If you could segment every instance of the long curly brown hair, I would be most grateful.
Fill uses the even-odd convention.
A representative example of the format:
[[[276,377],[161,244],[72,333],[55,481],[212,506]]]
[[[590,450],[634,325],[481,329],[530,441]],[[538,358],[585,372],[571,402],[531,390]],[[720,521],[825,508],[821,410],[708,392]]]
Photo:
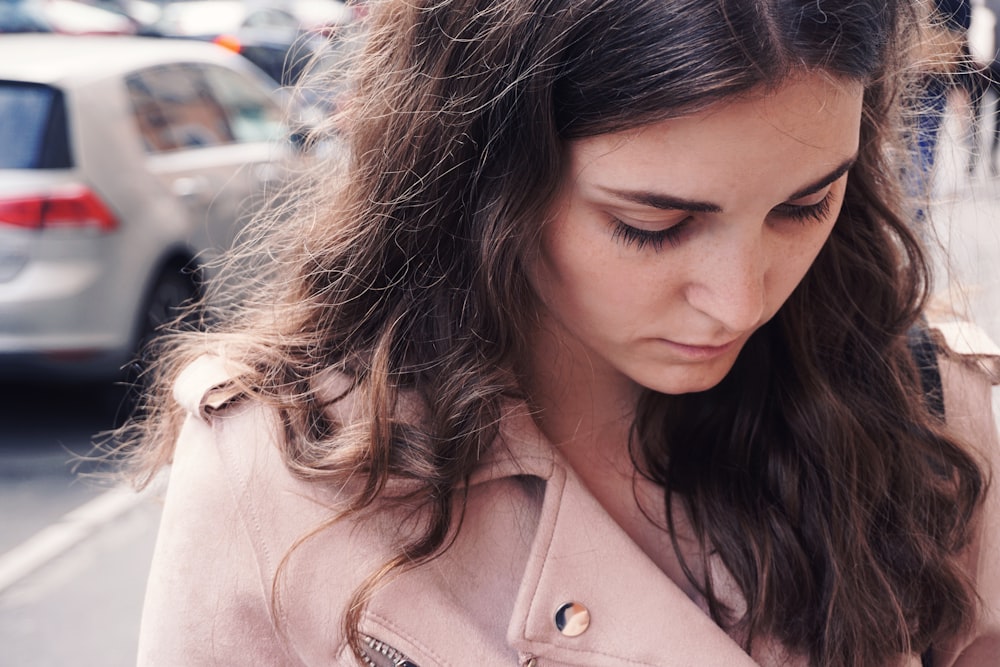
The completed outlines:
[[[750,339],[733,370],[719,386],[697,395],[669,396],[648,392],[639,403],[630,447],[638,470],[663,486],[669,517],[677,505],[687,512],[705,553],[719,556],[748,602],[746,614],[737,619],[716,597],[713,579],[688,575],[707,597],[714,620],[748,638],[770,634],[823,667],[866,667],[893,663],[967,628],[975,612],[975,595],[957,560],[985,482],[976,462],[925,407],[906,340],[925,302],[930,270],[908,226],[899,183],[908,58],[922,14],[918,0],[399,0],[373,5],[360,52],[340,91],[342,112],[314,134],[343,156],[342,165],[324,160],[264,238],[254,236],[241,262],[239,298],[218,306],[211,333],[170,337],[160,351],[147,408],[124,431],[130,466],[140,485],[170,459],[179,419],[168,390],[183,365],[216,344],[251,371],[239,381],[283,415],[286,436],[280,445],[291,471],[320,483],[338,484],[364,473],[342,513],[356,516],[393,500],[419,503],[432,517],[420,534],[396,545],[396,556],[358,591],[343,628],[356,647],[363,605],[384,573],[425,562],[445,550],[462,513],[462,486],[497,437],[501,401],[523,397],[521,378],[536,305],[525,271],[562,175],[567,141],[689,114],[736,95],[774,87],[806,68],[865,85],[860,152],[848,180],[845,204],[830,239],[806,277],[779,314]],[[348,426],[331,422],[316,379],[332,370],[348,375],[364,417]],[[427,399],[418,421],[397,409],[402,391]],[[387,481],[409,479],[405,499],[389,493]]]

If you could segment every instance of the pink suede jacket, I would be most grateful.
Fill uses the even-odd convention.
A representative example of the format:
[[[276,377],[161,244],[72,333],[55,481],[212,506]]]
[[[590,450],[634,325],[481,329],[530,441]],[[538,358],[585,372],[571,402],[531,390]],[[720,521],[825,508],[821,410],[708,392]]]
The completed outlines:
[[[510,451],[486,463],[472,481],[464,524],[453,546],[431,563],[398,575],[376,592],[361,623],[369,651],[364,663],[372,665],[467,666],[737,667],[757,665],[807,665],[778,646],[755,645],[753,659],[669,579],[614,522],[537,430],[529,416],[514,411],[506,417],[501,430]],[[337,490],[292,476],[274,444],[279,435],[275,413],[254,402],[237,398],[225,385],[234,372],[221,357],[204,356],[187,369],[178,381],[175,397],[189,411],[174,458],[142,621],[139,664],[145,666],[193,667],[204,665],[358,665],[341,632],[349,596],[387,555],[385,536],[406,528],[405,518],[391,513],[366,521],[333,523],[303,542],[299,540],[325,523],[338,501]],[[994,484],[978,540],[968,556],[987,607],[976,633],[939,652],[935,667],[994,667],[1000,664],[1000,495]],[[949,421],[997,453],[986,381],[962,364],[943,363]],[[287,552],[298,544],[277,582],[274,577]]]

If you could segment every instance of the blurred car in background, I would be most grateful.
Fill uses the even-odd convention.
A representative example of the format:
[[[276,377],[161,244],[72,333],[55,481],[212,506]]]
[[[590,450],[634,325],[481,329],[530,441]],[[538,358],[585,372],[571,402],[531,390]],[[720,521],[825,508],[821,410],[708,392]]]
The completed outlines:
[[[42,34],[0,36],[0,237],[0,376],[55,374],[63,378],[98,379],[115,377],[137,348],[184,301],[198,294],[205,264],[231,243],[243,223],[287,176],[289,168],[302,156],[291,142],[276,84],[239,55],[208,43],[128,37],[76,37]]]
[[[300,22],[305,29],[330,33],[339,30],[355,21],[359,16],[356,8],[340,0],[286,0],[286,5],[288,9]]]
[[[136,22],[123,14],[75,0],[0,0],[0,33],[50,32],[85,35],[112,34],[136,34],[138,25]]]
[[[143,34],[213,41],[241,54],[282,84],[297,82],[310,58],[323,49],[325,42],[353,20],[354,13],[347,5],[337,0],[176,0],[163,4],[158,20],[142,29]]]

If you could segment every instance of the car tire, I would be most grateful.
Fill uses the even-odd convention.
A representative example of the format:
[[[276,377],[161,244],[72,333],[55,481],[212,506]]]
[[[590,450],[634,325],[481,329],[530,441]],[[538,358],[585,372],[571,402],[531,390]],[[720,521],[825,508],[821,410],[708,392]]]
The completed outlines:
[[[201,317],[193,305],[201,297],[197,273],[176,262],[165,266],[151,283],[140,311],[137,315],[135,341],[129,360],[122,368],[118,377],[113,383],[105,385],[101,404],[112,414],[111,427],[118,428],[131,418],[141,418],[145,408],[143,398],[149,387],[149,379],[146,374],[156,353],[156,347],[151,345],[157,337],[169,329],[194,327]]]
[[[146,389],[147,379],[145,375],[156,352],[153,343],[158,336],[169,330],[190,328],[196,326],[201,316],[194,306],[200,296],[200,291],[197,273],[174,263],[163,268],[151,284],[138,317],[135,350],[131,360],[125,368],[126,406],[134,407],[139,396]]]
[[[140,349],[159,334],[166,325],[176,323],[182,326],[192,324],[197,318],[197,312],[189,309],[179,322],[178,318],[186,307],[196,301],[200,292],[194,273],[178,266],[167,266],[159,275],[153,283],[148,293],[140,316],[139,335],[138,339]]]

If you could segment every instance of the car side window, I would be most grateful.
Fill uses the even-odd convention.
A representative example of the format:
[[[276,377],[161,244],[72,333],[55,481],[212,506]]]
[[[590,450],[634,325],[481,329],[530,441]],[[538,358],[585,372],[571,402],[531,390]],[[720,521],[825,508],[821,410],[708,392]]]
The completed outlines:
[[[286,134],[282,110],[261,88],[237,72],[217,66],[206,65],[203,70],[206,80],[227,114],[228,122],[236,141],[241,143],[266,142],[278,140]]]
[[[199,68],[192,65],[166,65],[149,68],[128,76],[126,83],[132,102],[135,119],[148,152],[162,152],[228,144],[236,141],[226,113],[211,91]]]

